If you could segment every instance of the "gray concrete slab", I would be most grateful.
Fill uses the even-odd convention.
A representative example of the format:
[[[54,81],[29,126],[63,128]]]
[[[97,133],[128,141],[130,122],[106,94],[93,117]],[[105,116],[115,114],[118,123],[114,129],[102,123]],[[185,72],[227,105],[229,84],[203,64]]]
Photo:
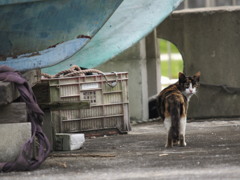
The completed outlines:
[[[23,145],[27,140],[31,138],[31,123],[29,122],[26,122],[22,123],[14,123],[4,124],[0,124],[0,135],[1,139],[0,144],[0,162],[11,161],[13,161],[18,155]]]
[[[186,135],[187,147],[175,147],[171,149],[164,148],[165,140],[165,131],[162,123],[156,122],[139,124],[132,127],[133,130],[127,135],[121,135],[91,139],[87,139],[82,149],[70,152],[54,152],[43,164],[39,169],[32,172],[16,172],[0,174],[0,179],[5,180],[9,179],[14,180],[33,180],[37,179],[52,180],[100,179],[109,180],[124,179],[138,180],[145,179],[212,179],[239,179],[240,175],[240,120],[227,120],[223,121],[221,120],[215,121],[193,122],[187,124],[187,133]]]

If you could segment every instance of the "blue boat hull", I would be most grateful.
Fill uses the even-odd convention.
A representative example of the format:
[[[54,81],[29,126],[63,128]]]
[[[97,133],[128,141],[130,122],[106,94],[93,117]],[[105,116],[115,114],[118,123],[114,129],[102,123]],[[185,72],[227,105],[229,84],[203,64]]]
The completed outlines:
[[[25,70],[46,67],[60,62],[70,57],[80,50],[99,30],[109,18],[116,9],[121,4],[122,0],[43,0],[1,0],[0,5],[0,65],[8,65],[18,70]],[[64,51],[62,57],[58,56],[59,50]],[[75,50],[70,52],[65,50],[73,48]],[[44,56],[51,51],[54,53],[47,54],[48,58]],[[61,48],[54,48],[59,46],[61,44]],[[27,62],[28,67],[25,66]]]

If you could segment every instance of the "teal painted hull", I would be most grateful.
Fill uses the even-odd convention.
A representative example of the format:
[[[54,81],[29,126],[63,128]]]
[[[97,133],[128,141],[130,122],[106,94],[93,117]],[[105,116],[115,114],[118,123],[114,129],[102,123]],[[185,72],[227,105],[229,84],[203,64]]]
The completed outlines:
[[[107,21],[112,14],[118,7],[123,0],[44,0],[0,0],[0,7],[0,65],[7,65],[18,70],[22,71],[31,69],[47,67],[58,63],[70,58],[82,49]]]
[[[93,38],[84,48],[72,57],[65,61],[54,66],[43,69],[42,71],[49,74],[55,74],[60,71],[68,68],[72,65],[76,65],[87,68],[92,68],[97,66],[107,61],[125,50],[143,38],[149,33],[169,15],[183,0],[124,0],[118,8],[107,22]]]

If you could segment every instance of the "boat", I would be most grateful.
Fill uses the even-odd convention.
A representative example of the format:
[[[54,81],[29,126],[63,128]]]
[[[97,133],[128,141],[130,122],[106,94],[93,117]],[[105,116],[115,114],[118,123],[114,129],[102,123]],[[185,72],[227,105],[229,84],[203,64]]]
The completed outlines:
[[[93,68],[109,60],[122,52],[136,43],[143,38],[148,34],[154,30],[172,11],[178,7],[182,0],[124,0],[103,27],[99,31],[83,49],[70,58],[54,66],[42,69],[42,73],[43,72],[50,74],[55,74],[62,70],[68,68],[72,65],[77,65],[86,68]]]
[[[0,0],[0,7],[0,65],[7,65],[19,71],[23,71],[42,68],[54,65],[70,58],[84,47],[102,27],[122,2],[124,0],[42,0]]]
[[[0,16],[1,20],[0,25],[0,65],[7,65],[19,71],[24,71],[34,69],[42,69],[42,73],[55,74],[62,70],[66,69],[73,65],[77,65],[86,68],[93,68],[107,61],[130,47],[148,34],[168,16],[183,0],[92,0],[2,0],[0,3]]]

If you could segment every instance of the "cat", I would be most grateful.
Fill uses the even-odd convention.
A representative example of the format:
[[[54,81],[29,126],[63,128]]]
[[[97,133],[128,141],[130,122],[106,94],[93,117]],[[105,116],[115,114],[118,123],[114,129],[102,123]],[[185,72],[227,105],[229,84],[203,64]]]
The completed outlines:
[[[166,143],[165,147],[169,148],[173,147],[173,145],[177,144],[183,147],[186,146],[185,135],[187,116],[188,103],[192,95],[196,94],[197,90],[199,86],[200,76],[200,72],[198,72],[194,75],[189,77],[184,74],[179,72],[178,82],[169,86],[160,92],[160,94],[156,97],[158,106],[158,112],[160,116],[164,121],[164,125],[167,131]]]

